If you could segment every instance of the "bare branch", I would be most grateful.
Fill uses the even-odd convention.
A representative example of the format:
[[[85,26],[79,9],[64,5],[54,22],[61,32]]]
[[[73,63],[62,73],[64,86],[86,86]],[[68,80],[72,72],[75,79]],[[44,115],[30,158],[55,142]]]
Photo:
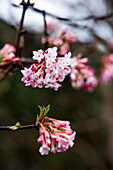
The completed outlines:
[[[29,129],[33,128],[37,128],[35,124],[30,124],[32,125],[19,126],[13,125],[15,126],[0,126],[0,130],[13,131],[14,131],[17,130],[15,131],[20,130]]]
[[[22,58],[17,62],[13,62],[9,63],[5,62],[4,63],[0,63],[0,82],[2,82],[8,74],[8,73],[12,71],[16,68],[17,69],[23,69],[24,67],[28,67],[35,62],[35,61],[30,58]]]
[[[18,34],[17,33],[16,47],[16,56],[18,54],[19,50],[19,46],[20,38],[22,34],[22,29],[25,15],[25,13],[27,9],[27,5],[23,0],[21,4],[22,6],[23,4],[23,10],[22,17],[20,22],[19,27],[17,30]]]
[[[46,13],[47,12],[43,11],[44,24],[44,35],[46,40],[45,45],[45,49],[47,49],[48,44],[47,35],[48,37],[47,28],[46,15]]]
[[[75,22],[78,21],[82,20],[80,21],[92,19],[97,20],[103,20],[108,19],[112,17],[113,17],[113,12],[110,13],[106,15],[100,16],[91,15],[87,17],[83,18],[79,18],[74,20]],[[45,11],[48,16],[55,18],[61,21],[65,21],[73,23],[71,19],[67,18],[59,17],[53,14],[49,13]],[[29,6],[29,8],[36,12],[41,13],[43,14],[43,10],[38,9],[33,7],[34,6]],[[11,4],[15,7],[20,7],[20,6],[13,4]]]

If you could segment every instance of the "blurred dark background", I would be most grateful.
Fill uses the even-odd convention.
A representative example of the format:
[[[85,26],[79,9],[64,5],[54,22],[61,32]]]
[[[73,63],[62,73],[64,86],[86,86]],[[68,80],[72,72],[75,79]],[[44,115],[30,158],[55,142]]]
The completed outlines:
[[[15,70],[12,76],[6,77],[4,81],[0,85],[0,125],[15,125],[15,123],[19,121],[22,125],[35,123],[36,114],[39,113],[38,105],[44,106],[51,105],[51,109],[48,115],[50,117],[59,119],[64,120],[69,120],[71,123],[72,129],[77,132],[77,134],[74,147],[70,149],[63,153],[50,154],[47,156],[41,156],[38,150],[40,146],[36,140],[38,137],[38,131],[34,129],[18,131],[14,132],[4,131],[0,131],[0,170],[54,170],[71,170],[69,169],[78,170],[106,170],[113,169],[113,103],[112,105],[113,97],[113,82],[106,85],[101,84],[91,93],[87,93],[82,90],[74,90],[71,86],[69,75],[62,84],[62,86],[56,93],[54,90],[46,89],[41,89],[29,87],[25,87],[24,83],[21,81],[22,75],[19,70]],[[43,47],[44,46],[40,43],[41,39],[41,35],[27,34],[25,37],[25,46],[21,56],[28,57],[32,56],[32,51]],[[15,39],[16,33],[14,29],[10,26],[1,21],[0,22],[0,48],[2,48],[6,42],[15,45]],[[89,56],[99,58],[102,56],[102,53],[96,51],[87,55]]]

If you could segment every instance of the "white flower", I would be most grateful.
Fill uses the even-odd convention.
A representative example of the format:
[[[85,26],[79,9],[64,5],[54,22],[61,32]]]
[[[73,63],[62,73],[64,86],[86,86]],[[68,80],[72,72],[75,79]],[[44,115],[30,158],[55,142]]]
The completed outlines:
[[[44,58],[44,55],[43,50],[38,50],[40,51],[33,51],[33,55],[34,53],[33,59],[38,61],[40,63],[43,58]]]
[[[21,73],[25,76],[29,76],[32,71],[30,68],[28,70],[25,66],[24,70],[21,70]]]
[[[56,59],[57,53],[57,47],[52,47],[54,48],[48,48],[45,53],[46,54],[44,54],[46,59],[51,58]]]
[[[39,150],[39,151],[41,154],[42,155],[48,155],[50,148],[46,145],[42,145]]]
[[[76,57],[74,57],[70,59],[70,63],[71,67],[72,68],[76,67],[78,63]]]

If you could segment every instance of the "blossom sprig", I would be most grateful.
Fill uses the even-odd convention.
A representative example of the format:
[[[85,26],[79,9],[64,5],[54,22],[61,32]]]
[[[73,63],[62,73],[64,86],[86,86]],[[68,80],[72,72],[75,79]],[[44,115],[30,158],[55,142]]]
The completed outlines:
[[[59,87],[61,87],[61,84],[57,83],[64,81],[65,77],[71,72],[70,63],[71,52],[68,52],[70,53],[64,55],[64,57],[57,57],[58,53],[57,52],[57,47],[52,47],[54,48],[48,48],[45,52],[42,50],[41,49],[37,51],[33,51],[34,57],[33,55],[33,60],[37,60],[37,63],[31,65],[30,68],[24,68],[24,70],[21,70],[22,73],[24,77],[21,79],[26,85],[27,86],[37,87],[42,88],[43,86],[46,88],[50,88],[56,90],[58,90]]]
[[[12,131],[16,131],[21,130],[34,128],[37,130],[39,130],[39,135],[40,135],[37,140],[37,142],[42,144],[43,145],[39,148],[39,152],[42,154],[40,155],[48,155],[50,150],[52,153],[59,152],[63,152],[67,150],[68,148],[73,146],[74,145],[74,141],[76,133],[75,131],[74,133],[70,126],[70,122],[68,121],[57,120],[52,118],[49,118],[46,116],[50,109],[50,105],[49,105],[46,107],[39,106],[40,112],[39,116],[37,113],[36,123],[34,124],[27,125],[21,126],[19,122],[12,126],[0,126],[0,130]]]
[[[60,55],[64,55],[69,51],[70,47],[70,43],[75,41],[75,36],[73,32],[72,31],[68,31],[67,33],[66,28],[63,27],[61,30],[61,32],[59,36],[57,37],[49,36],[46,41],[46,38],[44,38],[42,39],[42,43],[44,43],[48,42],[48,45],[52,47],[55,46],[59,47],[58,48],[58,54]]]
[[[72,70],[70,76],[72,87],[78,89],[82,88],[86,91],[92,91],[97,85],[98,84],[98,80],[94,73],[94,71],[90,66],[84,65],[88,62],[88,58],[84,58],[80,59],[79,57],[75,57],[71,58],[71,66]]]
[[[106,83],[113,79],[113,54],[109,54],[104,56],[103,57],[101,61],[101,67],[102,65],[101,69],[101,73],[100,78],[102,82]]]
[[[20,60],[19,57],[18,59],[14,53],[16,51],[15,47],[9,44],[5,44],[4,46],[0,51],[0,61],[3,65],[3,63],[6,64],[4,63],[16,62]]]
[[[39,106],[40,110],[40,114],[39,116],[37,115],[36,125],[39,126],[39,133],[40,135],[38,139],[37,138],[37,142],[42,144],[42,145],[39,150],[39,151],[41,154],[42,155],[48,155],[49,153],[50,150],[52,152],[50,153],[62,152],[66,151],[69,147],[70,146],[71,148],[74,144],[74,142],[73,142],[75,138],[76,132],[73,132],[69,124],[71,123],[68,121],[63,121],[50,118],[46,117],[47,112],[48,113],[50,107],[49,104],[46,108],[44,107]]]

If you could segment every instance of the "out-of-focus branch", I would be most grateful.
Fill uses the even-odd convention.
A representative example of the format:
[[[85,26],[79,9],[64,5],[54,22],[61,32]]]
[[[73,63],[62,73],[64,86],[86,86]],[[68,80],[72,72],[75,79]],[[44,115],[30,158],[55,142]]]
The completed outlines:
[[[66,18],[59,17],[53,14],[46,12],[47,15],[51,17],[55,18],[62,21],[72,21],[70,19]],[[36,12],[41,13],[43,14],[43,10],[38,9],[32,6],[29,6],[29,8]],[[15,7],[20,7],[20,6],[13,4],[11,4]]]
[[[23,1],[22,0],[21,5],[23,5],[23,11],[20,23],[18,28],[17,31],[18,35],[17,33],[16,47],[16,55],[18,55],[19,47],[20,38],[22,34],[21,32],[23,25],[25,15],[26,9],[27,11],[27,6],[25,2]]]
[[[85,20],[94,19],[95,21],[100,20],[105,20],[110,18],[113,17],[113,12],[110,13],[106,15],[99,16],[91,15],[87,17],[78,19],[75,19],[75,21],[81,21]]]
[[[47,12],[43,11],[44,24],[44,35],[47,36],[48,35],[47,30],[47,26],[46,17],[46,13]]]
[[[103,20],[108,19],[112,17],[113,17],[113,12],[110,13],[106,15],[99,16],[91,15],[87,17],[83,18],[74,19],[75,22],[78,21],[93,19],[96,20]],[[47,15],[51,17],[55,18],[61,21],[65,21],[73,23],[71,19],[62,17],[59,17],[56,15],[46,12]],[[43,10],[41,10],[32,6],[29,6],[29,8],[36,12],[41,13],[43,14]],[[15,7],[20,7],[20,6],[13,4],[11,4]]]
[[[47,28],[46,15],[46,13],[47,12],[43,11],[44,24],[44,35],[46,40],[45,45],[45,49],[47,49],[48,44],[47,35],[48,37]]]
[[[23,1],[19,4],[23,6],[23,10],[21,19],[18,29],[17,27],[17,31],[18,35],[17,33],[16,47],[16,55],[20,54],[19,53],[19,48],[20,38],[25,32],[26,34],[26,30],[24,30],[22,29],[25,16],[26,11],[28,7],[34,5],[32,4],[31,4],[29,0],[26,2],[23,0],[21,0]]]
[[[0,64],[0,82],[2,82],[8,74],[9,73],[15,69],[23,69],[24,67],[28,67],[35,62],[35,61],[30,58],[19,58],[21,59],[17,62],[6,63],[6,62],[3,63],[2,61]]]
[[[97,43],[100,43],[106,46],[107,46],[107,42],[101,38],[95,35],[95,39],[86,45],[82,43],[79,44],[83,47],[76,48],[76,49],[73,54],[76,56],[81,53],[82,55],[83,56],[84,56],[91,52],[92,51],[94,51],[96,49],[97,51],[96,47],[97,49]]]
[[[8,74],[12,68],[13,66],[11,62],[6,69],[2,68],[0,68],[0,81],[1,83]]]

